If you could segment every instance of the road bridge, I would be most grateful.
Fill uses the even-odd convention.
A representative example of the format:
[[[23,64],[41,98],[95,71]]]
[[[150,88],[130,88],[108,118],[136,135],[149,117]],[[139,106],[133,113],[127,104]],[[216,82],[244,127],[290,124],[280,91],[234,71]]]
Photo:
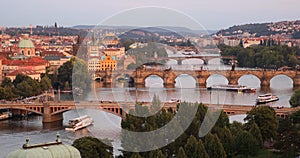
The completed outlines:
[[[105,111],[125,119],[126,115],[130,110],[135,108],[135,103],[131,102],[124,102],[94,101],[81,101],[76,103],[72,101],[65,101],[57,102],[51,101],[53,102],[39,103],[26,104],[16,103],[12,103],[0,104],[0,109],[9,109],[15,114],[27,113],[30,112],[43,116],[43,124],[58,122],[62,124],[63,117],[63,113],[70,110],[79,109],[95,109]],[[245,114],[255,106],[231,105],[216,105],[206,104],[204,105],[214,109],[222,109],[224,113],[228,115]],[[295,108],[275,108],[276,116],[285,118],[290,114],[300,109],[300,107]],[[162,108],[167,109],[171,108],[176,111],[178,103],[172,103],[166,102]],[[148,106],[152,103],[148,102],[146,102],[141,104],[144,106]]]

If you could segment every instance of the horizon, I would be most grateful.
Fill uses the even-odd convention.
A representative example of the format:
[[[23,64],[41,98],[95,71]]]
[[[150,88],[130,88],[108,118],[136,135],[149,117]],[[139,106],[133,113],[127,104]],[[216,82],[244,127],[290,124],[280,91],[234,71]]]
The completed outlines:
[[[300,21],[300,19],[291,19],[293,20],[286,19],[288,20],[273,21],[255,22],[249,23],[233,24],[229,26],[226,28],[222,28],[212,29],[208,28],[205,30],[212,31],[218,31],[223,29],[227,29],[230,27],[234,26],[238,26],[250,24],[257,24],[270,23],[274,23],[288,21]],[[121,26],[110,25],[102,24],[104,25],[90,24],[76,24],[68,26],[61,25],[57,24],[59,29],[61,27],[68,28],[72,28],[80,26],[93,26],[91,27],[98,26],[102,27],[100,26],[107,27],[105,26],[120,27],[138,27],[140,26],[128,25],[119,25]],[[30,24],[25,26],[6,26],[0,25],[0,28],[30,28],[30,25],[34,26],[33,27],[33,28],[37,26],[41,26],[45,27],[45,26],[49,27],[53,26],[54,28],[55,21],[51,24]],[[148,27],[158,27],[156,28],[163,27],[180,27],[190,29],[194,31],[202,31],[200,30],[199,30],[183,26],[175,26],[167,25],[163,25],[161,26],[145,26]]]
[[[255,0],[248,4],[243,1],[237,0],[232,0],[224,1],[220,0],[202,1],[186,0],[188,1],[175,1],[167,0],[163,1],[155,0],[149,2],[142,0],[135,0],[127,1],[126,3],[120,0],[110,1],[89,0],[85,1],[73,1],[69,0],[61,1],[57,0],[49,1],[27,0],[29,1],[6,1],[2,2],[2,6],[6,6],[0,10],[1,15],[5,15],[0,17],[1,23],[0,25],[6,27],[21,27],[41,25],[46,26],[52,25],[57,21],[58,26],[71,27],[77,25],[94,25],[120,12],[136,8],[153,6],[156,7],[169,8],[190,16],[202,25],[208,30],[218,30],[225,29],[231,26],[253,23],[259,23],[285,21],[292,21],[300,19],[299,14],[300,15],[297,7],[300,2],[296,0],[281,0],[273,1],[269,0],[263,1]]]

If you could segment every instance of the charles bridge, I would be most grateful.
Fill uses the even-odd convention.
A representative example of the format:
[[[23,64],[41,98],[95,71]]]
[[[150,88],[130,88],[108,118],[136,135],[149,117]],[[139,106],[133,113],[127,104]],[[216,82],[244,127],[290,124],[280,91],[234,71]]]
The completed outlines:
[[[126,115],[130,110],[135,108],[135,103],[129,102],[121,102],[99,101],[82,101],[78,102],[70,101],[62,101],[60,102],[50,101],[43,103],[38,103],[34,102],[30,104],[18,103],[12,103],[0,104],[0,109],[9,109],[14,115],[21,114],[25,114],[32,113],[37,114],[43,116],[43,125],[48,125],[54,123],[58,123],[62,126],[63,117],[63,113],[70,110],[81,109],[95,109],[105,111],[125,119]],[[255,106],[231,105],[218,105],[204,104],[208,107],[214,109],[222,109],[225,114],[230,115],[245,114]],[[289,108],[285,107],[283,108],[274,108],[277,116],[284,118],[290,114],[300,109],[300,107],[294,108]],[[172,103],[166,102],[161,108],[167,109],[172,108],[173,110],[177,110],[177,103]],[[148,102],[146,102],[141,104],[144,106],[148,106],[152,103]]]
[[[159,76],[163,81],[164,87],[171,88],[175,87],[175,81],[177,77],[184,74],[189,75],[194,78],[198,87],[204,88],[206,87],[206,83],[209,77],[213,75],[222,75],[227,79],[229,84],[238,84],[239,79],[245,75],[252,75],[257,77],[260,81],[260,86],[265,87],[270,86],[270,82],[272,78],[278,75],[284,75],[292,79],[294,87],[300,86],[300,73],[295,70],[272,70],[268,69],[264,70],[263,69],[251,70],[233,70],[235,71],[229,70],[176,70],[161,68],[157,68],[153,67],[149,68],[142,67],[135,70],[115,70],[99,71],[94,74],[94,79],[103,82],[103,85],[108,87],[114,84],[120,77],[129,76],[134,82],[137,87],[144,87],[146,78],[152,75]]]

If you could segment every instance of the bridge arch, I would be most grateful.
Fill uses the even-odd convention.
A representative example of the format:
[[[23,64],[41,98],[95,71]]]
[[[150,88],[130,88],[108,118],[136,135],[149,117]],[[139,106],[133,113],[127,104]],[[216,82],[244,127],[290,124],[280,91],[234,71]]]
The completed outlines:
[[[252,87],[260,87],[261,85],[261,79],[257,76],[255,74],[251,74],[247,73],[249,74],[245,74],[239,77],[238,80],[238,84],[240,85],[244,85]]]
[[[188,74],[180,74],[176,76],[175,81],[175,87],[182,88],[196,88],[197,86],[197,80],[195,76]],[[189,83],[187,84],[180,84],[182,83]]]
[[[13,110],[21,110],[25,112],[31,112],[39,115],[43,115],[42,110],[44,109],[41,107],[36,107],[36,109],[32,108],[24,108],[10,107],[1,107],[0,110],[6,109]]]
[[[196,65],[200,64],[198,65],[204,64],[204,60],[199,58],[187,58],[181,61],[182,66],[183,65],[187,65],[185,64],[190,65]]]
[[[145,87],[149,87],[162,88],[164,87],[164,78],[161,76],[157,74],[150,74],[144,77],[144,79]],[[154,80],[152,82],[152,84],[150,80]]]
[[[293,79],[292,77],[285,74],[277,74],[273,76],[270,79],[270,87],[275,88],[279,88],[281,84],[282,86],[284,83],[284,88],[292,88],[294,83]]]
[[[211,74],[206,80],[206,87],[207,87],[218,84],[228,84],[229,82],[227,77],[226,79],[226,76],[222,74]]]

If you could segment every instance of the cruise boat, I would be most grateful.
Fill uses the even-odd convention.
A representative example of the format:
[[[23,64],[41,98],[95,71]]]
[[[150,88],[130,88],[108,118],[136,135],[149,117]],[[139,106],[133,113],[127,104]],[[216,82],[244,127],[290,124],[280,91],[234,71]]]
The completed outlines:
[[[270,102],[278,101],[279,99],[277,96],[270,93],[266,93],[268,94],[259,95],[257,99],[256,100],[257,105],[258,104],[262,104]]]
[[[83,116],[69,120],[69,126],[71,127],[65,128],[65,130],[70,131],[75,131],[86,127],[92,125],[94,121],[93,120],[90,116],[85,115]]]
[[[9,112],[2,112],[4,113],[0,113],[0,120],[4,120],[12,117],[12,114]]]
[[[251,93],[256,92],[256,89],[254,88],[250,88],[246,86],[240,85],[213,85],[209,87],[207,87],[207,90],[220,90],[233,91],[238,92]]]

